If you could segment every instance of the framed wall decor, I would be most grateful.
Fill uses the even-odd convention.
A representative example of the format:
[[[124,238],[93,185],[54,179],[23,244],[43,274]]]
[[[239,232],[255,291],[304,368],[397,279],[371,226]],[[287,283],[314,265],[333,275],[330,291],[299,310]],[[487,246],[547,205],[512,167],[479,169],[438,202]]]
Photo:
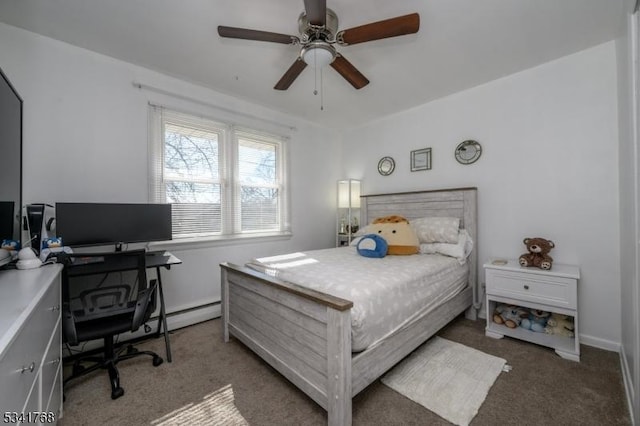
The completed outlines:
[[[465,165],[471,164],[477,161],[480,157],[482,153],[482,148],[479,142],[472,140],[465,140],[458,145],[455,150],[455,157],[458,162]]]
[[[433,149],[429,148],[422,149],[411,151],[411,156],[410,161],[411,167],[411,171],[431,170],[432,164],[432,160],[431,153]]]
[[[393,158],[388,156],[384,156],[386,157],[381,158],[378,164],[378,170],[381,175],[386,176],[390,175],[394,171],[395,167],[395,162]]]

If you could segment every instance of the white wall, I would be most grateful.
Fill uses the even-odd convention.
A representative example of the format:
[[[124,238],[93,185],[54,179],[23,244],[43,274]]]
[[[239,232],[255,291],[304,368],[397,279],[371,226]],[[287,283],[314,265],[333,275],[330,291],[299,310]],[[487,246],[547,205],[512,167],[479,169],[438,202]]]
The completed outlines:
[[[132,88],[131,81],[138,81],[227,108],[296,127],[289,144],[291,162],[293,239],[252,244],[179,246],[170,249],[185,261],[183,266],[170,270],[165,279],[166,298],[172,310],[219,299],[219,262],[226,261],[241,262],[250,257],[333,245],[335,181],[343,177],[362,178],[365,193],[468,186],[479,187],[479,258],[482,263],[493,256],[516,257],[524,251],[523,237],[540,236],[551,239],[557,244],[551,255],[559,262],[580,264],[582,273],[579,305],[583,342],[616,350],[621,340],[620,293],[617,115],[615,42],[611,42],[372,123],[341,135],[342,149],[334,133],[271,110],[142,68],[2,24],[0,24],[0,65],[25,100],[24,145],[24,198],[26,202],[85,201],[143,202],[147,200],[147,104],[149,100],[193,110],[203,106]],[[460,141],[471,138],[483,143],[483,155],[477,164],[462,166],[453,158],[453,150]],[[409,172],[409,151],[426,147],[433,147],[433,170]],[[396,171],[389,177],[381,177],[376,170],[378,159],[386,154],[396,158]],[[264,127],[269,125],[237,116],[239,121]],[[204,113],[226,119],[226,113],[213,109]],[[343,169],[335,165],[342,156]]]
[[[293,237],[289,240],[214,245],[174,246],[168,247],[185,263],[162,275],[169,312],[220,300],[219,263],[226,261],[239,263],[254,257],[298,250],[329,247],[334,244],[336,184],[340,170],[335,160],[339,154],[337,137],[329,131],[258,105],[251,104],[177,79],[0,23],[0,65],[24,100],[24,202],[88,201],[93,202],[147,202],[147,103],[152,101],[267,130],[290,136],[289,145]],[[231,114],[193,102],[133,88],[133,80],[228,109],[295,127],[295,131],[239,114]]]
[[[639,72],[633,66],[633,51],[638,45],[633,39],[633,17],[629,14],[626,26],[626,34],[616,41],[618,74],[619,121],[620,137],[619,141],[620,151],[620,189],[621,239],[620,243],[621,287],[621,363],[625,386],[629,402],[632,419],[638,419],[640,411],[639,354],[640,354],[639,305],[638,258],[638,221],[640,217],[638,210],[638,141],[634,129],[638,123],[634,119],[634,102],[638,101],[633,95],[633,80],[639,81],[637,74],[634,78],[634,71]],[[630,4],[628,11],[633,10]]]
[[[526,250],[522,242],[525,237],[543,237],[553,240],[557,246],[550,252],[556,262],[580,264],[579,307],[581,335],[585,343],[618,350],[620,341],[620,291],[617,114],[615,42],[610,42],[430,103],[347,132],[343,136],[343,175],[363,179],[367,193],[473,186],[479,187],[479,259],[482,264],[492,257],[516,258]],[[480,160],[472,165],[459,165],[454,158],[454,148],[465,139],[477,139],[484,149]],[[433,168],[429,171],[409,172],[410,150],[432,147]],[[377,161],[386,154],[396,159],[396,170],[391,176],[383,177],[377,173]]]

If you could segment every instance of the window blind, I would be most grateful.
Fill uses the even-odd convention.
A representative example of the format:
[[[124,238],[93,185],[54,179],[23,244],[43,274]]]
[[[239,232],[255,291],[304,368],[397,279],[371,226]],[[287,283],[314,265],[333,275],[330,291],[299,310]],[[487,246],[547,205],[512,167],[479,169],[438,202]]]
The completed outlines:
[[[172,203],[174,239],[189,237],[222,236],[234,236],[238,234],[263,234],[286,233],[290,231],[286,182],[286,160],[283,138],[244,128],[236,128],[231,125],[151,105],[149,123],[149,183],[151,201]]]

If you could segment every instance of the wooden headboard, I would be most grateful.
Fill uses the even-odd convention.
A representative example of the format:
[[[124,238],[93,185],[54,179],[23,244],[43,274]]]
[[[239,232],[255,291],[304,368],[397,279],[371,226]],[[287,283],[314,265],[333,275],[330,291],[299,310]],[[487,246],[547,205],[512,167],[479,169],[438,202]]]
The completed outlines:
[[[473,240],[474,248],[468,260],[470,269],[469,284],[473,288],[474,298],[474,304],[479,304],[477,283],[478,269],[477,252],[478,242],[477,219],[477,187],[435,190],[367,195],[361,196],[361,225],[364,226],[370,223],[376,218],[391,215],[400,215],[410,220],[423,217],[434,217],[441,216],[461,218],[461,227],[465,228]]]

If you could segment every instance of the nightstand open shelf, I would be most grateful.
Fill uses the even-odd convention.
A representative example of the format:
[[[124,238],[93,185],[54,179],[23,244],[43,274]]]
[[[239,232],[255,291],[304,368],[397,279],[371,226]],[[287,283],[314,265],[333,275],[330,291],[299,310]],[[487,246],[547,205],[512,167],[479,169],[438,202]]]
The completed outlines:
[[[494,322],[488,318],[485,334],[490,337],[499,338],[506,336],[553,348],[558,352],[569,354],[579,354],[579,349],[576,349],[576,341],[575,337],[561,336],[531,331],[521,327],[511,328]],[[523,307],[540,308],[540,305],[532,306],[527,306],[522,302],[514,303],[512,300],[496,297],[490,302],[488,312],[492,313],[497,303],[502,303],[515,304]],[[551,307],[542,310],[553,310],[559,313],[557,309]],[[488,314],[488,317],[492,315]]]
[[[579,362],[580,349],[579,342],[577,299],[577,282],[579,278],[579,269],[571,265],[553,265],[552,270],[545,270],[521,267],[516,260],[510,260],[504,265],[496,265],[490,262],[484,265],[486,276],[486,296],[487,322],[485,334],[493,338],[512,337],[548,347],[554,348],[557,354],[564,358]],[[513,329],[493,322],[493,312],[498,303],[542,310],[571,316],[574,320],[574,337],[535,332],[519,327]]]

